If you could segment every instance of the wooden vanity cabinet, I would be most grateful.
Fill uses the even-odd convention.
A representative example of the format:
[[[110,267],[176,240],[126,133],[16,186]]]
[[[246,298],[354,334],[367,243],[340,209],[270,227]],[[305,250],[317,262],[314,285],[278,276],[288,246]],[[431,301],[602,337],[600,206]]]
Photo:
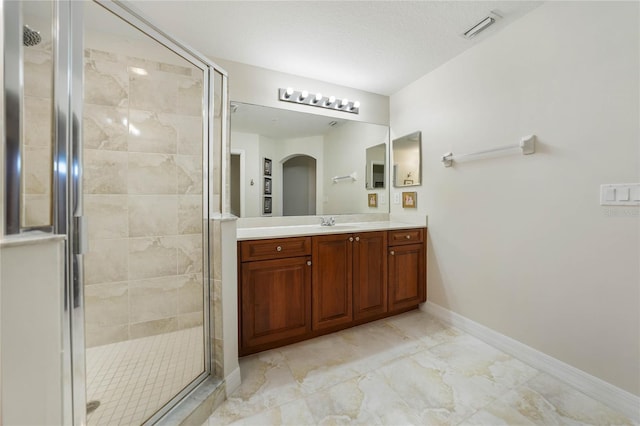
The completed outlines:
[[[240,263],[239,296],[239,322],[240,356],[288,343],[311,332],[311,274],[310,237],[295,238],[249,241],[239,242]]]
[[[387,313],[387,264],[386,257],[387,235],[386,231],[350,234],[341,234],[317,236],[312,237],[312,256],[314,263],[312,282],[312,311],[313,315],[312,328],[318,330],[352,323],[354,321]]]
[[[404,230],[389,231],[389,245],[388,249],[389,255],[389,312],[404,310],[415,306],[426,301],[426,262],[424,238],[424,229]]]
[[[387,256],[387,231],[367,232],[357,234],[354,238],[353,283],[353,297],[354,321],[378,316],[388,311]]]
[[[314,261],[312,276],[312,326],[314,331],[349,323],[353,320],[352,285],[353,239],[352,234],[336,234],[312,237],[312,257]]]
[[[241,356],[311,338],[413,309],[426,300],[426,228],[413,228],[403,230],[383,231],[244,241],[238,242],[239,264],[239,339]]]

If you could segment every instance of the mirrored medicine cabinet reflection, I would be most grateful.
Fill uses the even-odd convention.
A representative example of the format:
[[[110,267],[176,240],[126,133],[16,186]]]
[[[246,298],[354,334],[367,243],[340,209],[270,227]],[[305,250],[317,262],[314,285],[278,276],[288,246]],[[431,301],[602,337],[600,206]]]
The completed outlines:
[[[397,138],[392,141],[393,162],[393,187],[404,187],[421,185],[421,132],[417,131],[407,135]]]

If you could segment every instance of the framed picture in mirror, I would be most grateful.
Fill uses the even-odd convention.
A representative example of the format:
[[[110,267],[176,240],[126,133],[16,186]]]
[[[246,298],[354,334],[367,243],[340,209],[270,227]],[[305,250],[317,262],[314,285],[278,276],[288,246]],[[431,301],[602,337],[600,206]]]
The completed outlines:
[[[378,205],[378,194],[376,193],[371,193],[369,194],[368,195],[368,207],[377,207]]]
[[[270,197],[264,197],[263,206],[263,214],[266,215],[271,214],[272,212],[272,198]]]
[[[264,167],[263,165],[264,175],[267,176],[271,176],[272,174],[272,160],[268,158],[265,157],[264,160]]]
[[[265,177],[264,180],[264,194],[267,195],[271,195],[272,193],[272,179],[267,177]]]

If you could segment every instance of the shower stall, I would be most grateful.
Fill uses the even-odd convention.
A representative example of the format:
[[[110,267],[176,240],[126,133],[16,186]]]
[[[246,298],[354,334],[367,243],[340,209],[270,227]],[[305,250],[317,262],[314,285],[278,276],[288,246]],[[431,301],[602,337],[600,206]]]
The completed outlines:
[[[19,2],[3,1],[5,125],[4,234],[17,234],[34,230],[66,235],[63,337],[64,424],[151,424],[161,418],[203,381],[216,375],[213,350],[214,330],[212,306],[211,217],[220,212],[222,148],[226,133],[227,74],[211,61],[159,30],[123,3],[100,1],[41,1]]]

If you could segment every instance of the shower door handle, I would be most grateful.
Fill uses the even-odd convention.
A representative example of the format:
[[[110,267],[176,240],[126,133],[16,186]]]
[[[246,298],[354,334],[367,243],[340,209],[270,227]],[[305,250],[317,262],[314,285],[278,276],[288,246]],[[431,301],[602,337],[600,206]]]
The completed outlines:
[[[85,254],[88,250],[87,227],[87,221],[86,217],[82,216],[74,216],[73,219],[74,223],[73,230],[73,240],[74,254],[80,255]]]

